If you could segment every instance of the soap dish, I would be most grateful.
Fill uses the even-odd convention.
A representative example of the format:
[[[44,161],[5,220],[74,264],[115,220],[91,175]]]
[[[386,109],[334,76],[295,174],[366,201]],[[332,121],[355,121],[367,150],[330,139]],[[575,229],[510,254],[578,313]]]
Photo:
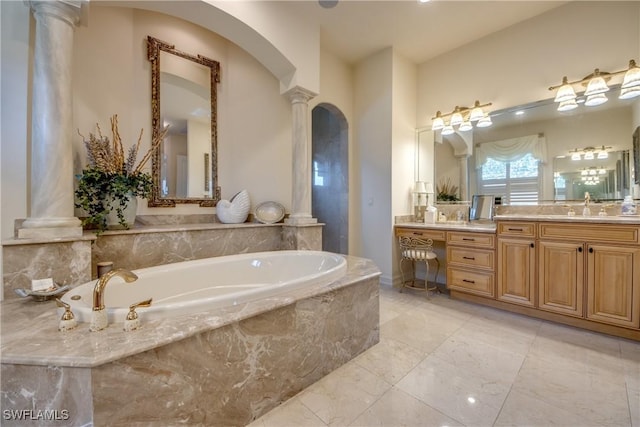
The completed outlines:
[[[54,298],[64,293],[69,290],[69,285],[59,286],[55,284],[48,289],[41,291],[34,291],[21,288],[14,289],[16,294],[22,297],[32,297],[36,301],[40,302],[49,300]]]

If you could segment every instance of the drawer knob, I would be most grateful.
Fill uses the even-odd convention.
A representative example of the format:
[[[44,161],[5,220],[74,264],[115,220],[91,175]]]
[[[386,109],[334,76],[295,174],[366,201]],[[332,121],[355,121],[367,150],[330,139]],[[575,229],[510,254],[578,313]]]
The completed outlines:
[[[475,260],[475,257],[471,257],[463,256],[463,259],[471,260]]]
[[[473,238],[462,238],[463,241],[475,241],[475,239]]]
[[[524,230],[521,228],[508,228],[509,231],[518,231],[522,232]]]
[[[461,281],[468,283],[476,284],[475,283],[475,281],[466,279],[464,279]]]

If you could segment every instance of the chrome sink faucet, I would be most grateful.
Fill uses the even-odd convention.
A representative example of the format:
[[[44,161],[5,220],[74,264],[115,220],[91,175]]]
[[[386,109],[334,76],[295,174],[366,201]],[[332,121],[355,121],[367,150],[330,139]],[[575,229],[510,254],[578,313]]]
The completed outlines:
[[[117,269],[110,271],[99,278],[96,283],[93,294],[93,306],[92,317],[90,327],[90,331],[98,331],[104,329],[108,324],[108,319],[104,303],[104,296],[105,288],[110,279],[116,276],[122,277],[128,284],[138,279],[138,276],[132,272],[124,269]]]

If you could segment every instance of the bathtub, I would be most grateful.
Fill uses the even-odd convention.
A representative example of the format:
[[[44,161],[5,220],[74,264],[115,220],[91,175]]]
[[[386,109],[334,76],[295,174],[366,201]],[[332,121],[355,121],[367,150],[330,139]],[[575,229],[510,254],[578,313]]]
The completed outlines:
[[[136,310],[142,320],[148,321],[201,312],[283,294],[299,288],[325,283],[329,284],[343,276],[347,268],[346,260],[343,256],[329,252],[292,250],[252,253],[209,258],[175,263],[141,269],[132,270],[139,277],[135,282],[127,283],[119,277],[112,278],[105,287],[104,300],[110,323],[123,321],[131,305],[153,297],[152,306]],[[90,322],[93,302],[93,291],[96,280],[79,285],[68,292],[61,299],[69,305],[79,322]]]

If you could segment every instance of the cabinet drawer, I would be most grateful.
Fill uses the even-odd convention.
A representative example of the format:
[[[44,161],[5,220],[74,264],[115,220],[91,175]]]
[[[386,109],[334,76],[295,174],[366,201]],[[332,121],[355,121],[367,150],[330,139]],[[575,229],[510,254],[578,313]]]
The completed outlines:
[[[466,232],[447,232],[447,244],[456,245],[462,245],[474,248],[484,248],[493,249],[495,246],[495,238],[494,234]]]
[[[494,277],[494,273],[488,273],[476,272],[454,267],[449,267],[447,270],[447,288],[493,298],[495,294]]]
[[[396,237],[400,236],[404,236],[415,237],[426,239],[431,239],[435,241],[445,241],[445,237],[446,233],[444,230],[424,229],[413,228],[403,227],[395,227],[395,233]]]
[[[494,260],[495,256],[493,250],[488,250],[474,249],[462,247],[449,246],[447,249],[447,263],[492,270],[494,269]]]
[[[622,225],[596,224],[558,223],[539,223],[539,233],[540,239],[573,240],[592,242],[610,242],[632,244],[636,244],[640,243],[640,227],[636,226]]]
[[[515,222],[510,221],[506,222],[498,222],[497,227],[497,233],[499,236],[520,237],[535,237],[536,233],[536,227],[535,223],[527,222]]]

